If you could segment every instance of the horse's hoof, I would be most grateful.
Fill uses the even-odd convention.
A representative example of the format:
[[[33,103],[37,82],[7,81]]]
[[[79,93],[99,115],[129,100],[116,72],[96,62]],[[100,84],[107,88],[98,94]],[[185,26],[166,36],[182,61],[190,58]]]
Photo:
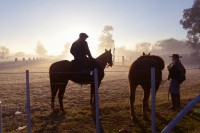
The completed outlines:
[[[151,111],[151,110],[148,106],[146,110],[149,112]]]
[[[60,111],[63,113],[61,114],[66,114],[65,110],[64,109],[60,109]]]
[[[134,115],[131,116],[131,121],[134,123],[136,120],[136,116]]]
[[[147,121],[149,120],[149,117],[148,119],[147,114],[143,114],[143,119]]]
[[[54,107],[54,103],[51,103],[51,108],[54,109],[55,105]]]
[[[53,113],[59,113],[60,109],[58,108],[53,108]]]

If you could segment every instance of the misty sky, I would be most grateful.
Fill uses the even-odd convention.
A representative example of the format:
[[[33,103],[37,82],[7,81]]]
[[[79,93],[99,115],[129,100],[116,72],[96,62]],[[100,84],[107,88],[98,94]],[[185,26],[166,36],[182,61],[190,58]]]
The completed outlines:
[[[7,47],[14,52],[18,52],[20,51],[30,53],[35,53],[34,50],[38,41],[42,43],[49,52],[49,54],[58,54],[62,52],[67,41],[71,43],[77,39],[80,32],[85,32],[90,36],[87,40],[91,49],[94,49],[98,43],[98,39],[105,25],[113,26],[114,30],[112,33],[117,47],[124,46],[130,49],[134,47],[135,43],[146,42],[154,43],[159,40],[171,38],[182,39],[186,39],[186,32],[179,23],[179,22],[182,17],[184,9],[192,6],[194,0],[0,0],[0,46],[3,45]]]

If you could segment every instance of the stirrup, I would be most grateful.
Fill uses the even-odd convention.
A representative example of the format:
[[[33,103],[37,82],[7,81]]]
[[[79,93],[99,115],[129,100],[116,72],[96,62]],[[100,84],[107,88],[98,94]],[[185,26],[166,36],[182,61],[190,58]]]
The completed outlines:
[[[93,75],[93,71],[90,71],[90,75]]]

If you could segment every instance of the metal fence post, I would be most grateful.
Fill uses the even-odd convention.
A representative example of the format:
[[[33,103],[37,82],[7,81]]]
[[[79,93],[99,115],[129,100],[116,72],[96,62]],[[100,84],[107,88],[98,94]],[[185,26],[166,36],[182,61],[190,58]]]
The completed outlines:
[[[170,122],[161,132],[162,133],[170,133],[171,131],[174,127],[184,116],[185,115],[186,115],[188,111],[192,109],[199,101],[200,103],[200,94],[199,94],[185,106],[184,109],[183,109],[178,113],[176,117],[173,118]]]
[[[31,119],[30,104],[30,93],[29,78],[29,70],[26,70],[26,104],[27,118],[27,122],[28,124],[27,125],[28,129],[28,133],[32,133],[31,128]]]
[[[152,133],[156,133],[156,120],[155,105],[156,100],[155,87],[155,68],[151,68],[151,91],[152,103],[151,112],[152,116],[151,125]]]
[[[94,69],[94,75],[95,89],[95,108],[96,112],[95,110],[96,114],[96,133],[100,133],[100,128],[99,113],[99,95],[98,88],[99,90],[98,79],[98,70],[96,69]]]
[[[2,120],[2,104],[0,100],[0,133],[4,132],[3,131]]]

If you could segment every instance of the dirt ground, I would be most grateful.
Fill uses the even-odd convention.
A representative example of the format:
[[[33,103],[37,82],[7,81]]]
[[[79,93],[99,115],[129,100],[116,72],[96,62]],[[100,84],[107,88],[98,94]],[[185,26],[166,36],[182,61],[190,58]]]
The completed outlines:
[[[31,117],[32,131],[39,133],[47,132],[64,133],[90,133],[95,132],[95,124],[91,116],[90,105],[90,86],[88,85],[81,86],[70,81],[67,86],[64,98],[64,106],[67,113],[66,116],[59,112],[58,114],[52,113],[50,106],[50,98],[51,94],[50,91],[48,70],[51,63],[56,61],[54,60],[39,60],[41,61],[8,62],[4,63],[0,63],[0,101],[2,101],[3,128],[3,132],[16,132],[17,127],[22,127],[26,125],[27,118],[26,111],[26,85],[25,83],[26,79],[25,71],[29,69],[30,75],[30,88],[31,110]],[[129,63],[126,63],[123,67],[120,63],[116,63],[112,68],[106,68],[105,76],[100,87],[99,93],[100,97],[100,101],[101,123],[102,127],[106,133],[116,133],[121,130],[125,130],[135,132],[151,132],[151,116],[149,112],[149,120],[144,120],[142,116],[142,106],[143,90],[139,87],[137,88],[135,105],[136,111],[137,122],[133,123],[130,118],[129,93],[128,75]],[[157,93],[156,100],[156,108],[157,114],[156,121],[157,126],[156,130],[159,132],[177,115],[178,111],[172,111],[166,108],[170,106],[170,100],[168,100],[168,91],[169,83],[168,81],[161,85]],[[182,108],[194,97],[200,94],[200,70],[197,65],[186,66],[187,70],[186,81],[181,86],[181,100]],[[200,110],[200,104],[198,103],[177,125],[173,130],[173,132],[184,132],[182,133],[192,132],[196,133],[200,131],[200,115],[197,110]],[[166,68],[163,72],[163,80],[167,79],[167,71]],[[24,129],[17,132],[27,132],[27,128]],[[17,115],[14,114],[18,111],[23,114]],[[56,106],[58,101],[56,98]]]

